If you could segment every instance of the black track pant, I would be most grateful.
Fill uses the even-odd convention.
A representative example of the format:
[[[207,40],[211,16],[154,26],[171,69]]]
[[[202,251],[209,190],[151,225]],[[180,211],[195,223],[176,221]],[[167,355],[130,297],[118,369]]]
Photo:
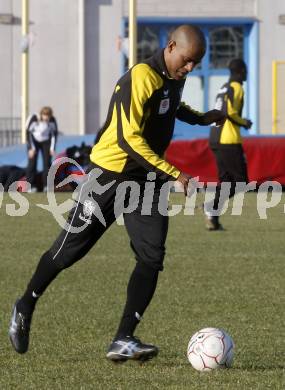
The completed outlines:
[[[34,303],[32,297],[35,293],[37,297],[42,294],[51,282],[62,269],[69,267],[83,257],[94,245],[114,221],[116,216],[120,213],[121,207],[130,205],[134,211],[124,213],[124,221],[137,262],[129,282],[127,294],[127,302],[117,334],[131,334],[150,301],[154,293],[156,287],[158,272],[163,269],[163,263],[165,252],[165,242],[168,228],[167,203],[168,192],[164,191],[162,195],[160,190],[162,183],[150,183],[156,188],[145,191],[146,183],[129,183],[123,182],[121,176],[105,170],[98,178],[90,173],[87,181],[82,185],[77,201],[69,216],[67,226],[62,231],[50,249],[43,255],[23,297],[20,302],[23,311],[32,312]],[[158,201],[164,205],[162,214],[158,206]]]
[[[47,184],[47,178],[50,166],[51,166],[51,158],[50,151],[51,141],[49,140],[42,142],[37,142],[34,138],[33,141],[35,145],[35,154],[33,158],[29,158],[28,162],[27,173],[27,181],[33,186],[35,185],[35,181],[37,168],[37,165],[38,155],[40,151],[42,153],[43,167],[42,181],[42,185],[44,188]]]
[[[74,208],[71,212],[68,219],[68,226],[60,234],[52,246],[49,250],[52,262],[56,264],[59,268],[66,268],[82,258],[93,246],[115,220],[115,215],[114,204],[117,205],[117,214],[119,214],[120,206],[124,204],[125,208],[128,203],[136,204],[136,200],[134,195],[135,189],[139,189],[139,202],[137,208],[130,213],[124,213],[124,219],[125,225],[131,241],[131,246],[135,254],[136,260],[144,263],[150,267],[157,270],[161,270],[165,252],[164,245],[167,233],[168,225],[168,217],[161,215],[158,211],[157,207],[160,185],[157,183],[151,215],[141,215],[142,197],[144,188],[144,184],[135,182],[132,193],[130,194],[129,184],[121,180],[120,175],[105,171],[97,179],[89,174],[88,180],[82,185],[79,196]],[[96,193],[96,181],[101,188],[111,186],[101,194]],[[82,231],[77,232],[72,232],[74,228]],[[98,188],[98,192],[102,191]]]
[[[227,182],[231,183],[230,188],[229,197],[235,196],[236,186],[236,182],[241,182],[248,183],[247,166],[245,155],[241,143],[236,145],[221,145],[216,149],[212,150],[215,156],[216,161],[218,170],[218,174],[220,183]],[[221,190],[221,184],[217,185],[213,207],[214,210],[218,210],[220,198]]]

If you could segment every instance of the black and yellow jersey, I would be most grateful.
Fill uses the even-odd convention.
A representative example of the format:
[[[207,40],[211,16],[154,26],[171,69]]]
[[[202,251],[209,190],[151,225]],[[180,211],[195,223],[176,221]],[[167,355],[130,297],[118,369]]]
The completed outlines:
[[[216,98],[216,103],[215,108],[223,111],[227,118],[223,126],[219,127],[212,127],[210,134],[210,145],[219,144],[242,144],[242,138],[240,132],[240,126],[245,126],[247,123],[246,119],[242,119],[242,114],[244,94],[243,88],[241,83],[232,79],[229,82],[224,84],[220,89]]]
[[[146,177],[146,172],[155,171],[159,179],[166,180],[179,177],[180,171],[163,159],[163,155],[171,140],[173,134],[175,117],[190,124],[203,124],[203,115],[180,102],[185,80],[174,80],[169,77],[164,59],[164,52],[161,50],[143,63],[135,65],[120,78],[115,87],[110,103],[106,121],[99,132],[90,157],[92,162],[101,167],[114,172],[123,173],[130,177],[139,178]]]

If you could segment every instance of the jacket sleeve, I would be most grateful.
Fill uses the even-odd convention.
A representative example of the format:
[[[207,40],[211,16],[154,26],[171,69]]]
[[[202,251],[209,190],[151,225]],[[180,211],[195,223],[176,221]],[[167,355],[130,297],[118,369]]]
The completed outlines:
[[[192,109],[189,105],[187,105],[183,102],[181,102],[178,109],[177,110],[176,115],[177,119],[178,119],[189,124],[194,125],[198,124],[199,125],[204,125],[204,113],[202,113]]]
[[[134,160],[148,171],[155,171],[162,180],[176,179],[179,175],[180,171],[155,153],[148,144],[143,135],[144,123],[146,113],[146,109],[150,99],[154,92],[162,86],[162,80],[147,64],[138,64],[132,69],[130,85],[125,85],[121,88],[117,85],[116,93],[121,94],[120,99],[116,100],[118,128],[118,142],[120,147]]]
[[[33,149],[35,149],[35,146],[33,141],[32,132],[34,128],[38,121],[38,118],[36,114],[31,114],[27,119],[25,127],[26,129],[26,134],[27,144],[28,150]]]
[[[56,144],[58,133],[57,121],[56,120],[54,117],[52,117],[50,122],[51,126],[51,144],[50,149],[51,151],[55,151]]]
[[[242,86],[240,83],[234,82],[233,84],[232,82],[228,92],[227,107],[227,115],[229,120],[235,124],[239,126],[243,126],[247,124],[247,123],[246,119],[242,118],[241,115],[242,110],[243,106],[243,98],[244,94]]]

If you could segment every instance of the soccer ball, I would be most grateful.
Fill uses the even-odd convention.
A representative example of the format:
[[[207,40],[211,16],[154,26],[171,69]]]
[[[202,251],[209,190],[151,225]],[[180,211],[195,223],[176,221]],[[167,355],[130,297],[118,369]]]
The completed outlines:
[[[232,339],[224,330],[215,328],[204,328],[194,334],[191,338],[188,345],[187,354],[188,360],[195,369],[199,371],[210,371],[219,368],[227,368],[231,367],[234,355],[234,344]]]

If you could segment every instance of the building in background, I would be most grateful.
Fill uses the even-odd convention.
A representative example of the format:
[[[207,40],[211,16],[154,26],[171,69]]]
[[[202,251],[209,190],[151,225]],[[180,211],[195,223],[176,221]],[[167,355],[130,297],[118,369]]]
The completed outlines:
[[[128,28],[128,0],[56,0],[30,0],[30,28],[32,44],[30,48],[30,111],[37,111],[42,105],[51,105],[54,109],[62,132],[66,134],[93,133],[99,129],[105,118],[109,101],[115,82],[125,70],[126,57],[123,51],[118,51],[118,36],[126,37]],[[198,110],[206,110],[213,107],[215,95],[221,84],[228,78],[227,65],[232,57],[242,57],[248,65],[249,73],[246,89],[245,116],[250,117],[254,123],[252,133],[269,134],[272,128],[272,60],[285,60],[285,46],[283,41],[285,34],[285,26],[282,22],[285,14],[285,0],[215,0],[137,0],[138,16],[138,58],[144,59],[153,53],[156,49],[165,45],[168,35],[172,28],[182,23],[191,23],[199,25],[207,35],[208,51],[200,66],[188,77],[182,98]],[[21,108],[20,86],[21,42],[21,2],[17,0],[1,0],[0,7],[0,132],[3,118],[16,118],[20,116]],[[176,137],[187,137],[187,128],[179,122],[176,127]],[[84,112],[82,113],[82,95],[84,99]],[[285,128],[280,128],[281,132],[285,133]],[[84,73],[82,78],[82,65]]]

